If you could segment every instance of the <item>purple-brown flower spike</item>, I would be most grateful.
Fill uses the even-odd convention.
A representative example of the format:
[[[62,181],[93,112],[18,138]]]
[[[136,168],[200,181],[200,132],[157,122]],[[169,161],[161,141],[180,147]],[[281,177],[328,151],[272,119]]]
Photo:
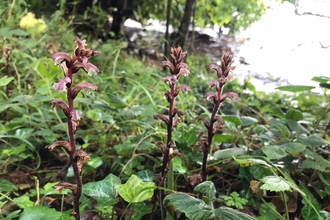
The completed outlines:
[[[82,169],[84,164],[90,159],[90,155],[83,150],[77,150],[76,147],[75,136],[81,117],[78,112],[74,107],[74,100],[82,89],[86,89],[88,94],[91,90],[95,90],[99,87],[91,83],[82,83],[74,87],[72,84],[74,83],[73,77],[81,68],[89,75],[95,74],[99,72],[99,70],[96,66],[89,62],[89,58],[99,54],[100,52],[85,48],[86,44],[86,40],[80,40],[77,36],[75,39],[76,44],[76,48],[71,56],[64,52],[55,53],[52,57],[53,61],[63,69],[64,76],[58,83],[54,83],[54,89],[60,91],[66,91],[67,95],[67,103],[59,99],[53,99],[51,102],[52,106],[58,109],[62,109],[67,118],[69,138],[70,142],[64,141],[56,141],[52,144],[47,146],[48,150],[53,150],[59,147],[65,148],[70,158],[71,165],[72,165],[76,182],[76,187],[72,184],[68,183],[57,184],[54,188],[60,191],[64,188],[68,188],[72,190],[74,198],[73,205],[74,210],[72,213],[76,220],[80,220],[80,211],[79,207],[80,203],[79,201],[82,193]]]
[[[212,80],[208,83],[211,88],[214,87],[216,92],[211,91],[207,92],[205,96],[207,100],[213,100],[214,105],[211,116],[210,120],[200,117],[196,117],[197,121],[202,121],[207,129],[207,137],[200,138],[200,146],[202,146],[203,150],[202,178],[203,182],[207,180],[207,160],[211,145],[214,134],[219,130],[224,130],[225,126],[224,122],[218,112],[222,103],[228,98],[234,99],[238,97],[237,93],[232,92],[228,92],[222,95],[225,84],[233,77],[229,75],[230,71],[235,69],[235,67],[231,66],[233,63],[233,56],[229,53],[227,53],[222,56],[221,61],[221,67],[211,63],[210,68],[216,71],[218,80]]]
[[[181,74],[182,74],[185,76],[186,76],[190,73],[188,69],[187,70],[188,65],[187,64],[183,62],[183,60],[187,54],[187,52],[183,52],[181,47],[179,46],[175,48],[171,48],[171,53],[170,55],[172,59],[172,62],[168,61],[164,61],[162,62],[163,66],[168,66],[173,77],[175,74],[176,78],[172,80],[178,80]]]

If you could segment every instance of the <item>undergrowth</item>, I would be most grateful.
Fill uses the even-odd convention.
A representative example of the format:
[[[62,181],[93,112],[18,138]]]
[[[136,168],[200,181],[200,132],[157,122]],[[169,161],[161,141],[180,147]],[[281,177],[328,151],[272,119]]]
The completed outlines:
[[[198,219],[255,219],[264,220],[287,219],[329,219],[330,180],[327,174],[330,168],[329,155],[330,128],[329,85],[330,78],[325,76],[311,76],[311,80],[318,82],[321,93],[312,92],[313,87],[291,85],[280,87],[272,93],[260,92],[247,79],[242,86],[235,78],[231,54],[223,54],[220,66],[211,65],[212,70],[207,67],[212,63],[206,58],[187,53],[180,47],[172,47],[172,57],[162,63],[169,68],[169,72],[163,72],[160,66],[147,65],[140,59],[126,54],[123,41],[97,41],[82,35],[76,38],[68,20],[58,11],[43,22],[32,16],[32,21],[36,21],[34,27],[20,26],[20,21],[27,13],[25,1],[19,0],[14,4],[4,1],[0,3],[1,24],[0,29],[1,58],[0,65],[0,201],[1,219]],[[79,74],[75,73],[73,78],[63,78],[63,70],[54,65],[54,61],[65,69],[72,58],[77,57],[77,64],[81,69]],[[91,78],[83,71],[92,68],[85,59],[98,53],[80,46],[85,45],[85,37],[89,43],[88,48],[95,48],[102,53],[91,59],[101,72]],[[63,57],[59,60],[53,55],[61,51],[71,51],[75,46],[74,38],[82,51]],[[64,148],[58,148],[56,152],[51,152],[44,147],[58,141]],[[83,168],[75,166],[80,163],[77,151],[86,153]],[[73,99],[71,89],[75,90],[74,99],[67,109],[61,100]],[[94,92],[77,92],[84,88],[95,89],[97,84],[98,90]],[[55,88],[69,92],[55,91],[53,85],[60,81],[64,84],[55,84]],[[81,188],[81,196],[77,196],[76,188]],[[51,107],[50,101],[61,110]],[[76,154],[71,150],[75,144]],[[81,116],[78,125],[76,116]]]

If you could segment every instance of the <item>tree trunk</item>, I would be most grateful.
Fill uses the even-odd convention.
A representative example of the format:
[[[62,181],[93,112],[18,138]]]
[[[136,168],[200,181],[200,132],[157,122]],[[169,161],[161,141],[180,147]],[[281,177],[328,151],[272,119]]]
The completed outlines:
[[[184,14],[181,20],[180,26],[178,30],[177,36],[176,45],[180,45],[183,49],[185,43],[188,32],[192,14],[194,6],[194,5],[196,2],[196,0],[187,0],[185,6]]]
[[[125,12],[125,11],[127,7],[127,0],[117,0],[115,4],[116,8],[117,9],[112,12],[113,19],[111,27],[111,33],[112,31],[114,35],[113,38],[117,39],[121,38],[125,36],[124,33]]]

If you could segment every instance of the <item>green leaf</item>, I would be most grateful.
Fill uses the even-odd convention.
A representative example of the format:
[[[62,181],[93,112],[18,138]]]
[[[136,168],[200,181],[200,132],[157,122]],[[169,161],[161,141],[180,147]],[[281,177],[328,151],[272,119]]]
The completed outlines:
[[[149,170],[140,170],[142,171],[138,171],[136,174],[137,176],[145,182],[153,182],[153,172]]]
[[[187,172],[187,168],[186,167],[182,165],[182,159],[179,157],[175,157],[171,160],[173,160],[173,166],[174,170],[180,173],[181,174],[183,174]]]
[[[268,159],[273,160],[277,160],[282,158],[286,156],[287,156],[287,152],[281,147],[276,145],[271,145],[267,146],[264,146],[261,148],[262,152],[266,155]]]
[[[329,145],[330,143],[330,142],[320,137],[315,135],[312,135],[307,137],[299,136],[297,139],[298,141],[307,146],[314,147],[318,147],[324,145]]]
[[[289,110],[285,115],[286,119],[291,119],[297,121],[298,121],[303,119],[303,115],[302,115],[301,111],[293,109]]]
[[[302,214],[303,219],[314,220],[319,220],[318,214],[311,206],[307,205],[306,205],[302,208],[301,212],[301,216]]]
[[[249,168],[249,172],[252,174],[255,179],[262,179],[264,177],[273,175],[273,172],[267,167],[261,166],[256,164],[254,165]]]
[[[310,91],[315,88],[315,86],[311,86],[299,85],[289,85],[285,86],[282,86],[275,88],[283,91],[294,92]]]
[[[258,126],[254,127],[254,129],[253,129],[256,134],[260,134],[266,131],[267,131],[267,130],[266,126],[262,125],[256,125]]]
[[[296,121],[294,120],[287,120],[288,126],[290,129],[297,132],[297,134],[309,134],[309,131]]]
[[[270,165],[266,162],[264,160],[251,158],[247,159],[238,159],[234,157],[233,157],[236,162],[239,163],[240,166],[245,167],[251,166],[257,164],[264,165],[268,167],[273,167]]]
[[[108,95],[109,101],[111,105],[111,106],[121,109],[126,107],[129,106],[128,104],[113,94],[109,93],[106,95]]]
[[[42,220],[46,220],[53,219],[51,220],[63,219],[63,215],[67,215],[66,214],[59,212],[54,209],[43,206],[33,206],[25,208],[20,217],[19,220],[30,220],[35,219]],[[64,219],[75,219],[72,217],[66,216],[68,217]]]
[[[14,81],[14,77],[2,76],[4,77],[0,78],[0,86],[5,86],[9,84],[13,79]]]
[[[239,211],[228,207],[222,207],[215,209],[215,215],[223,220],[256,220],[253,217]]]
[[[233,138],[233,136],[229,134],[215,134],[213,138],[213,141],[217,143],[222,143],[231,141]]]
[[[271,111],[272,112],[274,116],[276,116],[281,119],[285,118],[284,112],[279,108],[275,107],[276,108],[272,108]]]
[[[212,219],[216,216],[215,215],[211,207],[207,205],[204,201],[183,193],[179,193],[175,194],[172,194],[168,195],[164,198],[163,202],[165,206],[169,206],[173,205],[174,206],[180,211],[185,213],[187,218],[191,220],[203,220]]]
[[[95,169],[103,164],[102,157],[92,157],[90,161],[87,162],[87,165],[93,167],[91,168],[95,168]]]
[[[290,136],[290,132],[288,128],[284,125],[279,123],[278,124],[272,125],[272,128],[271,126],[270,130],[275,136],[279,137],[284,136],[282,137],[288,138]]]
[[[292,191],[292,190],[289,183],[288,185],[288,181],[284,180],[282,177],[274,176],[267,176],[263,178],[260,180],[264,183],[260,188],[260,189],[272,191],[279,192],[288,191]]]
[[[28,33],[20,29],[13,29],[15,30],[11,30],[11,32],[13,35],[20,36],[24,36],[28,35]]]
[[[320,87],[330,89],[330,83],[320,83],[319,85]]]
[[[242,122],[242,126],[248,126],[254,124],[258,122],[258,119],[252,117],[246,116],[241,116],[240,119]]]
[[[152,197],[154,192],[155,186],[153,182],[143,182],[140,178],[135,175],[132,175],[125,184],[121,184],[116,187],[120,195],[126,202],[133,203],[141,202],[151,198]]]
[[[313,81],[321,83],[325,83],[329,81],[330,81],[330,77],[322,76],[315,76],[312,78],[312,82]]]
[[[238,156],[243,155],[247,152],[244,149],[240,148],[227,148],[229,149],[224,149],[216,151],[215,151],[213,156],[217,159],[222,159],[231,158],[233,156]]]
[[[236,116],[230,115],[226,115],[222,116],[222,119],[225,121],[234,123],[237,127],[238,126],[242,125],[242,122],[240,118]]]
[[[198,135],[196,135],[196,127],[195,127],[191,129],[187,132],[183,133],[182,137],[181,138],[181,142],[189,144],[194,144],[198,139]]]
[[[91,182],[88,183],[83,186],[83,193],[87,196],[91,197],[97,201],[98,205],[98,206],[102,207],[103,206],[110,206],[116,204],[118,201],[116,188],[120,183],[120,179],[112,174],[110,174],[102,180],[101,181]]]
[[[141,220],[143,216],[152,212],[153,205],[151,204],[149,204],[147,205],[141,202],[142,203],[136,203],[134,206],[135,213],[134,214],[130,219],[133,220]]]
[[[0,192],[9,192],[14,191],[18,189],[16,185],[9,181],[5,179],[0,179]]]
[[[27,207],[32,207],[34,204],[27,195],[22,195],[22,196],[14,198],[13,200],[15,204],[24,209],[29,208]]]
[[[305,150],[306,148],[306,146],[298,142],[286,142],[284,143],[280,144],[282,145],[278,145],[289,151],[294,152],[301,152]]]
[[[200,193],[204,193],[212,202],[216,199],[215,198],[216,191],[214,183],[210,181],[205,181],[199,184],[194,188],[194,192]]]

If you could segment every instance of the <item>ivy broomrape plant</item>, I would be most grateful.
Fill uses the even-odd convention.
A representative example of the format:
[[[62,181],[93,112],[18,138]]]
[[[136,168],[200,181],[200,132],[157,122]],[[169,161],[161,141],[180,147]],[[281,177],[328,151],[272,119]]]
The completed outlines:
[[[77,36],[75,40],[77,46],[71,56],[64,52],[55,53],[52,57],[56,65],[58,65],[63,69],[64,77],[59,82],[54,84],[54,89],[60,91],[66,91],[67,95],[67,104],[65,101],[58,99],[53,99],[51,102],[52,106],[63,111],[67,119],[69,138],[69,142],[63,140],[57,141],[45,147],[52,151],[59,147],[63,147],[70,157],[70,162],[73,168],[76,185],[64,182],[54,186],[55,189],[61,192],[64,188],[70,189],[72,192],[74,197],[73,206],[74,211],[70,214],[77,220],[80,220],[79,202],[82,192],[82,168],[84,163],[90,160],[90,155],[84,151],[76,148],[75,138],[75,134],[81,118],[74,106],[74,100],[79,92],[85,88],[89,94],[90,89],[96,90],[97,86],[91,83],[82,83],[73,87],[73,76],[81,69],[85,70],[89,76],[100,71],[96,66],[89,62],[89,58],[99,54],[99,51],[94,51],[88,48],[85,48],[86,40],[80,40]]]

